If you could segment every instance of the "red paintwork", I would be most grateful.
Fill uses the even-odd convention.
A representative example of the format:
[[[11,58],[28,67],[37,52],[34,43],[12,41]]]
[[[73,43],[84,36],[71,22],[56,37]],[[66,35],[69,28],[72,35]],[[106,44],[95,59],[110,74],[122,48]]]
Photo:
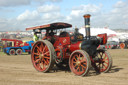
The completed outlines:
[[[75,43],[71,43],[70,38],[71,37],[64,37],[54,36],[55,40],[54,47],[55,47],[55,51],[59,49],[63,49],[62,50],[64,54],[63,53],[64,58],[69,58],[70,57],[70,53],[74,52],[73,51],[81,49],[80,46],[80,45],[82,41],[79,41]],[[69,50],[69,52],[66,51]]]
[[[1,41],[10,41],[14,42],[14,47],[20,47],[23,42],[22,40],[10,39],[1,39]]]
[[[108,48],[106,44],[105,48],[107,49]]]
[[[78,41],[77,43],[72,43],[69,47],[71,48],[69,48],[71,52],[75,51],[76,50],[80,50],[81,49],[81,45],[82,41]]]
[[[107,42],[107,34],[106,33],[104,34],[100,34],[96,36],[100,36],[98,37],[103,38],[103,42],[102,45],[105,45]]]
[[[62,37],[56,36],[56,38],[55,36],[56,40],[54,44],[55,50],[56,52],[56,50],[61,49],[63,53],[63,57],[65,58],[69,58],[71,56],[67,54],[69,53],[67,52],[66,52],[68,48],[68,46],[69,46],[71,42],[70,41],[70,37]]]
[[[70,45],[70,37],[57,37],[55,42],[54,45],[55,47],[59,45],[64,45],[62,46],[66,45]]]
[[[24,41],[24,46],[29,46],[29,44],[25,42]]]

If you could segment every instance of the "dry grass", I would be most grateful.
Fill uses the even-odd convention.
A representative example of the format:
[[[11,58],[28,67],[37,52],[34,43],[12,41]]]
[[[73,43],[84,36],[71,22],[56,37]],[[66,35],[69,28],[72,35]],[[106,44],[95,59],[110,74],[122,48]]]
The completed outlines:
[[[0,52],[0,56],[3,55],[7,55],[3,52]]]

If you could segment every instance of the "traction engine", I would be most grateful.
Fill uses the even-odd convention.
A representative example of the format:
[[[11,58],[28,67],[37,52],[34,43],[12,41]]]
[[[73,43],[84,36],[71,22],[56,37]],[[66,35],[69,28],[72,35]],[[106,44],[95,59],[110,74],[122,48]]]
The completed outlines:
[[[38,41],[34,43],[32,50],[31,57],[32,63],[36,70],[42,72],[49,72],[53,68],[55,64],[60,68],[64,68],[67,66],[69,66],[71,71],[76,75],[81,76],[86,76],[92,66],[98,73],[103,72],[107,72],[111,69],[112,65],[112,59],[109,53],[105,50],[96,48],[100,45],[105,45],[107,42],[107,34],[100,34],[96,36],[91,36],[90,31],[90,16],[91,15],[88,14],[84,15],[85,23],[85,29],[86,35],[85,37],[77,31],[79,30],[77,28],[74,33],[72,35],[65,31],[62,32],[58,35],[57,36],[55,30],[62,29],[70,27],[72,27],[73,26],[67,23],[57,22],[59,23],[54,23],[46,25],[39,26],[28,28],[25,29],[28,30],[33,30],[35,33],[37,29],[38,30],[44,30],[45,28],[46,32],[45,37],[41,40]]]

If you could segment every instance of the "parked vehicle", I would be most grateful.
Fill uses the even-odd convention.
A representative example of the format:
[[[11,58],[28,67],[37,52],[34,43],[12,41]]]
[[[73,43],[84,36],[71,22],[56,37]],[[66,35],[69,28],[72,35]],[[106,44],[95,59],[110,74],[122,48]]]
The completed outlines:
[[[119,43],[115,41],[109,41],[109,43],[108,41],[105,47],[105,48],[112,49],[118,49],[119,47]]]
[[[128,38],[127,40],[121,41],[120,40],[120,44],[119,44],[121,49],[127,49],[128,47]]]
[[[6,54],[11,55],[20,55],[24,52],[28,52],[30,54],[31,53],[31,49],[34,42],[35,41],[31,41],[23,42],[22,40],[10,39],[1,39],[1,40],[3,43],[4,44],[3,49]]]
[[[3,50],[3,45],[1,40],[0,42],[0,52],[4,51]]]

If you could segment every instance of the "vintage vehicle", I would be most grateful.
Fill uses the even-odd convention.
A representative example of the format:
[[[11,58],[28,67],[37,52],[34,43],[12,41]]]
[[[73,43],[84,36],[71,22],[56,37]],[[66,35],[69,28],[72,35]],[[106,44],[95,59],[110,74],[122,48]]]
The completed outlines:
[[[124,40],[119,42],[121,43],[119,44],[121,49],[127,49],[128,47],[128,39]]]
[[[119,47],[119,43],[115,41],[109,41],[105,44],[107,45],[99,45],[99,47],[97,48],[102,49],[118,49]]]
[[[32,46],[34,42],[35,41],[31,41],[23,42],[22,40],[12,39],[1,39],[1,40],[3,44],[3,50],[6,54],[11,55],[20,55],[24,52],[28,52],[30,54]]]
[[[86,76],[89,71],[91,67],[92,66],[98,73],[103,72],[107,72],[111,69],[112,65],[112,59],[110,55],[106,50],[100,49],[98,51],[97,47],[100,45],[103,45],[107,43],[107,35],[105,34],[100,34],[96,36],[91,36],[90,33],[90,16],[91,15],[87,14],[85,16],[84,14],[85,22],[86,36],[84,36],[78,32],[78,29],[75,30],[74,34],[70,35],[68,32],[64,31],[62,32],[58,35],[55,34],[57,34],[57,30],[62,29],[64,29],[72,27],[72,25],[70,24],[61,22],[48,24],[49,25],[43,25],[34,27],[26,28],[27,32],[28,30],[32,30],[35,32],[41,32],[42,30],[46,30],[46,33],[44,37],[40,40],[34,43],[32,50],[31,57],[32,63],[36,70],[42,72],[49,72],[54,66],[55,65],[61,68],[65,66],[69,66],[71,71],[76,75],[81,76]]]
[[[115,41],[109,41],[108,43],[107,41],[106,48],[111,49],[118,49],[119,47],[119,43]]]
[[[0,42],[0,52],[4,51],[3,50],[3,44],[1,40]]]

